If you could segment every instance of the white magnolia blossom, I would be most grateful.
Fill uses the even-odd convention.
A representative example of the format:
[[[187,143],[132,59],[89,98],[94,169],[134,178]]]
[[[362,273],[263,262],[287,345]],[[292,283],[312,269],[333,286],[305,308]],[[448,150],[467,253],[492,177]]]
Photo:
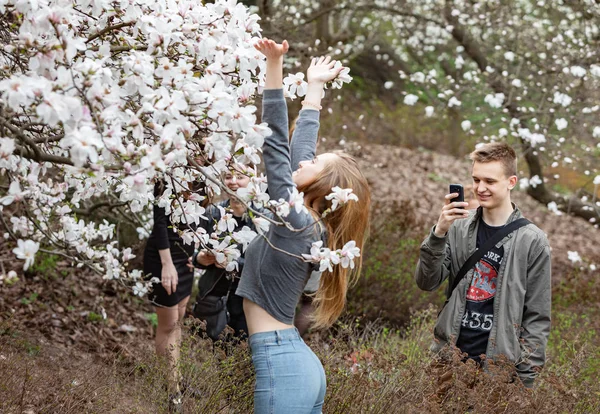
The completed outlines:
[[[355,266],[354,261],[355,258],[360,256],[360,251],[353,240],[347,243],[340,249],[333,251],[326,247],[323,247],[323,241],[313,242],[311,249],[310,254],[303,254],[303,258],[308,262],[317,263],[319,264],[319,272],[328,271],[333,271],[333,266],[339,264],[344,268],[349,268],[354,269]]]
[[[227,236],[222,240],[211,239],[208,244],[210,245],[209,251],[214,255],[217,263],[225,266],[225,271],[233,271],[238,269],[238,265],[237,261],[241,255],[241,253],[236,244],[230,244],[233,240],[232,236]]]
[[[549,211],[554,213],[556,215],[562,215],[562,212],[559,210],[556,202],[552,201],[553,202],[548,203],[547,207]]]
[[[148,285],[144,283],[140,282],[136,282],[132,287],[133,294],[137,296],[143,297],[144,296],[148,293],[149,289]]]
[[[306,95],[308,84],[304,79],[304,73],[300,72],[295,74],[289,75],[283,79],[284,93],[293,100],[296,96],[301,97]]]
[[[24,199],[29,192],[30,191],[25,190],[24,192],[21,188],[19,181],[15,180],[10,184],[7,196],[0,198],[0,203],[6,206],[11,204],[15,202],[18,202]]]
[[[555,92],[553,102],[560,105],[564,107],[566,107],[570,105],[572,101],[572,99],[569,95],[559,92]]]
[[[580,262],[583,260],[577,251],[568,251],[568,260],[569,260],[574,263]]]
[[[358,201],[358,196],[352,192],[352,189],[343,189],[337,186],[332,189],[332,193],[324,197],[328,200],[331,200],[332,204],[331,211],[335,211],[338,207],[343,205],[351,201]]]
[[[471,122],[469,120],[465,120],[461,122],[461,128],[464,130],[462,131],[468,132],[471,128]]]
[[[268,186],[266,182],[266,178],[263,176],[259,177],[252,177],[247,187],[237,189],[236,193],[238,197],[247,202],[251,202],[257,206],[264,206],[269,200],[269,195],[267,194],[267,190]]]
[[[13,249],[13,253],[15,254],[18,259],[25,260],[24,266],[24,270],[27,270],[34,262],[35,256],[39,249],[40,244],[32,240],[24,240],[19,239],[17,242],[17,247]]]
[[[503,104],[505,99],[505,95],[502,93],[497,93],[495,94],[489,94],[484,98],[484,102],[491,106],[490,107],[494,108],[498,108],[502,107]]]
[[[567,128],[568,124],[568,122],[566,119],[562,118],[555,120],[555,124],[557,128],[559,131],[564,129]]]
[[[528,184],[532,187],[534,188],[543,183],[543,182],[538,175],[534,175],[534,176],[530,178]]]
[[[518,131],[518,135],[525,140],[531,143],[532,146],[534,147],[538,144],[546,142],[546,139],[544,135],[540,133],[535,132],[531,132],[528,128],[519,128]]]
[[[340,263],[344,269],[345,268],[350,267],[352,270],[354,267],[354,258],[360,256],[360,249],[356,245],[355,241],[350,241],[343,246],[339,253],[340,257]]]
[[[289,199],[288,203],[290,207],[294,209],[297,214],[304,213],[308,214],[308,210],[304,204],[304,193],[300,192],[300,194],[295,186],[291,191],[288,189],[289,195]]]
[[[16,282],[18,280],[18,276],[17,273],[13,270],[12,270],[5,274],[4,273],[0,273],[0,286],[4,284],[6,282],[9,284]]]
[[[409,94],[404,97],[404,104],[412,106],[419,100],[418,96],[411,94]]]
[[[256,216],[252,218],[252,221],[255,227],[257,232],[262,235],[267,233],[270,227],[270,222],[266,219],[265,218]]]
[[[581,78],[585,76],[587,73],[586,69],[580,66],[573,66],[570,68],[570,72],[573,76]]]
[[[220,220],[218,221],[216,230],[220,232],[229,232],[229,233],[233,232],[237,224],[236,220],[231,212],[226,212],[225,208],[221,206],[217,206],[220,211]]]
[[[434,114],[434,107],[432,106],[427,106],[425,109],[425,116],[428,117],[432,117]]]
[[[232,237],[235,242],[242,245],[242,251],[245,251],[250,242],[257,236],[257,233],[249,228],[248,226],[243,226],[241,230],[232,234]]]
[[[340,72],[336,78],[332,81],[332,88],[335,89],[341,89],[344,83],[349,83],[351,82],[353,78],[349,75],[350,70],[348,67],[344,67]],[[334,64],[334,69],[339,69],[342,65],[341,61],[336,61],[335,66]]]
[[[453,95],[448,102],[448,107],[461,106],[462,102],[455,97]]]

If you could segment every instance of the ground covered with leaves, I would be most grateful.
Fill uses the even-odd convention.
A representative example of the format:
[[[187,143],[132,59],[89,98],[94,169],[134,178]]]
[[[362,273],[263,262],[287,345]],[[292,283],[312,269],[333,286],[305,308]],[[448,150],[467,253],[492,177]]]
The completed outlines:
[[[327,373],[328,389],[324,413],[420,413],[473,412],[488,413],[521,412],[529,413],[600,412],[600,351],[598,298],[600,290],[592,264],[600,265],[600,232],[584,221],[564,215],[556,215],[518,191],[513,197],[525,215],[547,232],[553,251],[553,324],[548,351],[548,362],[534,391],[525,389],[515,380],[511,364],[499,364],[486,373],[459,361],[459,357],[451,352],[434,361],[428,353],[434,318],[443,300],[442,293],[419,292],[412,279],[419,243],[436,218],[449,182],[469,183],[469,161],[424,151],[377,145],[362,147],[355,143],[343,146],[358,158],[374,190],[372,237],[365,253],[364,275],[349,295],[348,313],[329,331],[310,333],[308,342],[322,360]],[[156,318],[151,306],[114,281],[105,281],[83,269],[77,269],[58,256],[38,255],[34,267],[24,274],[11,252],[13,245],[3,240],[0,252],[4,274],[15,269],[19,279],[0,285],[0,413],[89,412],[139,413],[166,412],[165,368],[154,356],[152,340]],[[184,411],[192,413],[244,413],[252,411],[253,374],[247,346],[215,346],[201,335],[201,326],[190,317],[185,322],[182,367],[185,388]],[[577,263],[568,260],[568,251],[577,251],[583,260]],[[325,149],[334,143],[324,142]]]

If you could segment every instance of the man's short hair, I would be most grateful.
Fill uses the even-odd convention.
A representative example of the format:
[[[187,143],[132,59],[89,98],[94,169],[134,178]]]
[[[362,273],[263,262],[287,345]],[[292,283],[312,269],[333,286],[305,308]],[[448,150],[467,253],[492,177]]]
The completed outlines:
[[[486,163],[496,161],[500,161],[503,165],[506,176],[509,177],[517,174],[517,156],[515,150],[506,143],[495,142],[493,143],[488,143],[480,146],[470,154],[470,158],[473,162]]]

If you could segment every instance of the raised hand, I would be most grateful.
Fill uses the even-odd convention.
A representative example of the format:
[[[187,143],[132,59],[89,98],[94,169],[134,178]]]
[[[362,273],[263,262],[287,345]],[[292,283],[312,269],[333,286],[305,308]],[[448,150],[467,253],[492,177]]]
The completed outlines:
[[[281,58],[288,52],[289,45],[286,39],[280,44],[279,44],[272,40],[265,38],[258,40],[254,47],[264,55],[266,56],[267,60],[276,60]]]
[[[331,59],[331,57],[327,56],[325,57],[313,58],[309,67],[307,71],[307,80],[309,83],[314,82],[322,83],[323,84],[332,80],[336,78],[340,72],[344,67],[340,65],[336,68],[336,61]]]
[[[272,40],[264,38],[257,41],[255,48],[263,54],[267,59],[265,85],[265,89],[281,89],[283,82],[283,55],[288,51],[289,47],[288,42],[284,40],[281,44],[278,44]]]

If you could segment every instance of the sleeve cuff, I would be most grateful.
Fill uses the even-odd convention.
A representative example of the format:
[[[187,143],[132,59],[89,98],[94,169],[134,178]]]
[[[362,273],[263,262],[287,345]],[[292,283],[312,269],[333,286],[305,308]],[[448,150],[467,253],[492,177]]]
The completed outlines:
[[[316,110],[317,109],[307,108],[309,109],[304,109],[300,110],[299,114],[303,119],[320,122],[319,121],[320,117],[320,111]]]
[[[263,101],[276,100],[283,100],[284,98],[283,89],[266,89],[264,90],[263,91]]]
[[[442,237],[438,237],[435,233],[435,226],[433,226],[430,232],[429,237],[428,243],[430,247],[440,249],[446,248],[445,247],[447,235],[445,235]]]

